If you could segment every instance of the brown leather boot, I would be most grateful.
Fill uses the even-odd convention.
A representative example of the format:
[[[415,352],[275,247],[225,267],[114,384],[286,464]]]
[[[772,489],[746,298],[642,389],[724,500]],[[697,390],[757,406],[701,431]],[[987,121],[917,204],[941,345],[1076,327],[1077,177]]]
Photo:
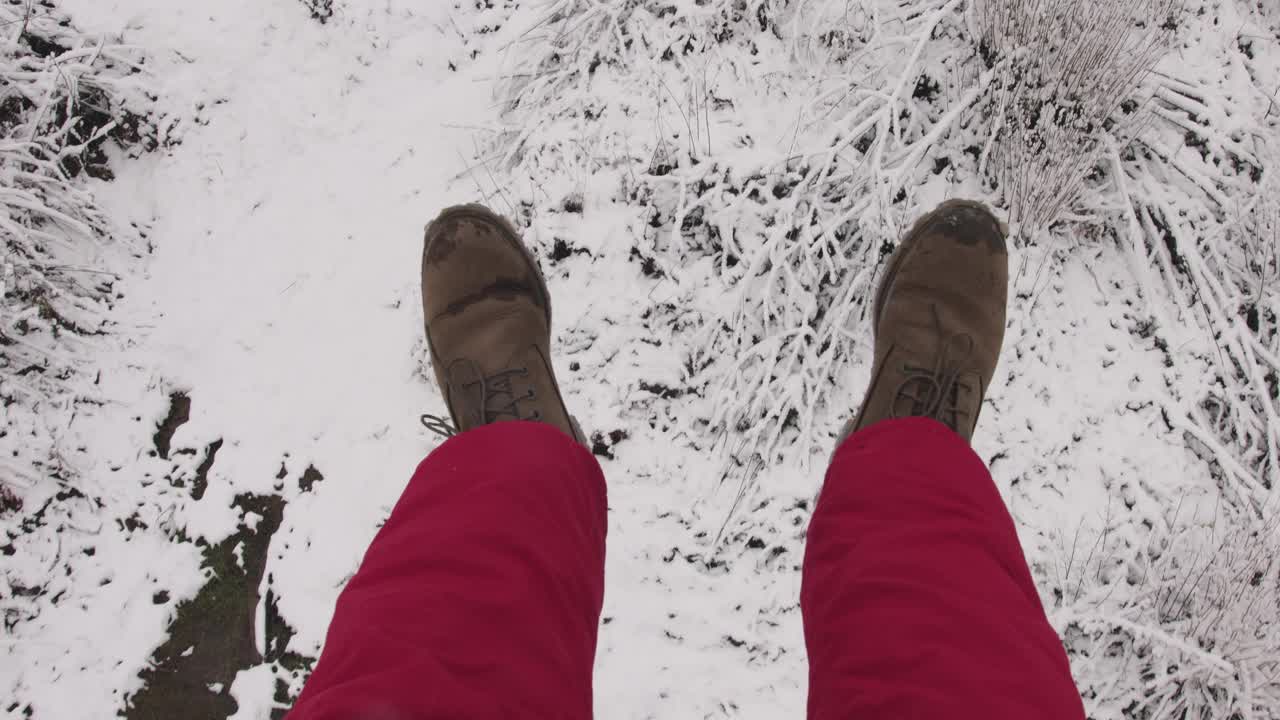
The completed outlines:
[[[945,423],[967,441],[971,441],[983,399],[993,377],[1003,339],[1006,313],[1008,268],[1005,228],[983,204],[951,199],[917,221],[895,252],[880,283],[874,307],[874,362],[871,381],[858,415],[843,429],[836,447],[851,433],[886,419],[914,416],[931,417]]]
[[[585,446],[586,439],[565,406],[550,362],[551,308],[547,286],[535,260],[511,224],[481,205],[449,207],[426,229],[422,268],[422,294],[426,331],[434,371],[454,424],[450,426],[432,415],[423,416],[423,424],[440,434],[449,435],[494,422],[522,420],[539,421],[553,425]]]

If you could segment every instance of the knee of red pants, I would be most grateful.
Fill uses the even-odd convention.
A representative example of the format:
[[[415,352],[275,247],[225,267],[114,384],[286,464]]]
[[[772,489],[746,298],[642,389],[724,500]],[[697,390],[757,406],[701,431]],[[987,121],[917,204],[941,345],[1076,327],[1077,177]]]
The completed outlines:
[[[963,440],[939,422],[914,418],[880,423],[849,438],[835,454],[808,533],[802,603],[811,670],[810,716],[814,718],[993,717],[1083,718],[1083,710],[1060,640],[1046,620],[1011,519],[983,463]]]
[[[606,508],[605,481],[593,456],[550,425],[502,422],[451,438],[421,463],[388,520],[369,547],[361,566],[340,597],[319,664],[290,716],[291,720],[358,717],[372,711],[374,717],[479,718],[520,716],[589,717],[596,633],[602,601]]]

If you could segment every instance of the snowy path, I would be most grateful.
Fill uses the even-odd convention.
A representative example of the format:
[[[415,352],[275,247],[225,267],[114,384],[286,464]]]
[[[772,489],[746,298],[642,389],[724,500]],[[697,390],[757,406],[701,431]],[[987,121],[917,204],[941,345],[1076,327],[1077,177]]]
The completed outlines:
[[[147,225],[154,250],[140,278],[129,283],[118,321],[137,328],[129,343],[103,362],[103,391],[117,402],[78,428],[88,450],[82,471],[104,485],[127,517],[131,503],[149,526],[162,523],[216,543],[241,521],[230,502],[239,492],[273,493],[282,464],[295,478],[312,464],[327,477],[321,491],[301,498],[295,480],[285,483],[289,510],[274,546],[270,572],[281,587],[282,610],[301,633],[295,642],[314,656],[335,595],[428,444],[416,419],[434,400],[418,374],[421,327],[416,274],[422,226],[442,203],[467,197],[465,187],[449,191],[466,143],[443,126],[485,108],[483,86],[446,71],[439,25],[442,13],[405,17],[372,14],[365,24],[321,26],[294,3],[224,3],[204,8],[163,2],[68,2],[68,10],[90,31],[117,33],[153,51],[164,100],[182,116],[197,117],[174,150],[125,165],[116,182],[100,189],[121,219]],[[107,551],[99,537],[94,562],[115,576],[116,600],[45,614],[35,632],[50,650],[17,680],[63,676],[54,686],[23,688],[19,696],[35,702],[41,717],[92,717],[119,703],[162,636],[175,603],[196,592],[199,556],[189,546],[121,544]],[[189,394],[192,413],[171,441],[174,448],[199,448],[176,473],[164,459],[148,457],[154,431],[176,390]],[[222,440],[201,502],[185,502],[186,490],[137,489],[146,479],[192,472],[217,440]],[[173,603],[152,607],[153,591],[172,589]]]
[[[80,520],[96,529],[60,538],[30,561],[67,568],[66,597],[4,639],[0,694],[16,698],[8,716],[63,719],[108,716],[142,685],[137,675],[164,640],[176,606],[203,586],[197,537],[214,545],[256,520],[232,504],[243,493],[284,498],[282,521],[271,540],[264,582],[292,633],[289,652],[315,657],[337,594],[420,458],[437,443],[418,425],[418,414],[442,409],[425,367],[417,277],[422,226],[443,206],[485,195],[502,212],[525,202],[556,303],[556,369],[587,432],[601,432],[598,452],[610,482],[608,585],[596,675],[597,715],[602,718],[801,717],[807,680],[798,604],[803,541],[823,458],[790,458],[756,473],[735,463],[715,436],[699,431],[707,400],[685,384],[684,364],[693,340],[673,317],[676,306],[711,307],[723,294],[706,262],[654,274],[635,259],[637,214],[608,197],[623,170],[600,166],[564,184],[586,198],[582,212],[544,212],[560,190],[470,167],[480,129],[501,124],[491,78],[504,69],[498,49],[538,16],[527,8],[492,34],[475,32],[485,14],[452,10],[453,3],[345,2],[327,25],[312,21],[298,2],[236,0],[192,6],[160,0],[66,0],[64,7],[88,32],[117,33],[150,52],[163,106],[182,120],[179,145],[120,165],[117,180],[94,187],[120,221],[143,225],[154,250],[123,288],[118,346],[103,355],[100,390],[112,402],[68,425],[78,469],[106,503]],[[1017,249],[1006,351],[976,443],[1010,505],[1047,604],[1054,608],[1078,581],[1082,556],[1105,528],[1101,553],[1142,546],[1150,528],[1166,529],[1216,505],[1215,480],[1163,415],[1172,388],[1193,383],[1169,370],[1168,349],[1142,335],[1146,301],[1132,282],[1135,260],[1110,243]],[[295,695],[301,681],[276,663],[245,672],[233,689],[242,718],[268,718],[279,677]],[[767,155],[788,153],[787,118],[741,112],[737,126],[715,126],[717,142],[751,131]],[[153,437],[177,392],[190,398],[190,414],[160,458]],[[864,353],[839,374],[836,406],[853,410],[868,371]],[[752,89],[772,68],[721,89],[749,109]],[[933,178],[912,201],[922,208],[956,191]],[[1207,344],[1188,333],[1173,350],[1185,359]],[[1050,612],[1062,628],[1073,610],[1069,603]],[[299,482],[311,467],[324,478],[305,490]],[[753,479],[741,502],[734,502],[743,477]],[[197,479],[208,484],[198,501],[190,496]]]

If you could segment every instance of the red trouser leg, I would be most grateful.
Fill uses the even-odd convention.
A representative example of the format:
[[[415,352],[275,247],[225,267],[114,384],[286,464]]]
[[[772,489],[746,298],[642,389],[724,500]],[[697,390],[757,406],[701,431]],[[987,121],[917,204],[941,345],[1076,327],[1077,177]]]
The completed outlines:
[[[391,515],[370,546],[360,568],[340,596],[320,660],[288,720],[405,720],[514,718],[590,718],[592,713],[592,674],[603,591],[606,526],[606,486],[599,467],[592,455],[555,428],[543,424],[511,422],[485,426],[450,439],[422,462]]]
[[[1047,621],[1008,512],[984,464],[958,436],[934,420],[915,418],[883,422],[853,435],[836,452],[809,529],[801,598],[810,668],[810,719],[913,720],[917,718],[1081,720],[1085,714],[1060,640]]]

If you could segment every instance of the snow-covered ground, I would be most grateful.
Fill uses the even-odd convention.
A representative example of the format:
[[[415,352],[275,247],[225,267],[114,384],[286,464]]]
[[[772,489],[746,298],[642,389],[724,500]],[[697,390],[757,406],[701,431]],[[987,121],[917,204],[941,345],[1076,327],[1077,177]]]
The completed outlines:
[[[451,202],[481,200],[517,218],[540,257],[556,301],[555,364],[571,408],[590,432],[610,483],[608,587],[595,676],[600,718],[801,717],[807,684],[798,600],[804,533],[833,436],[855,407],[868,374],[867,297],[882,259],[911,218],[949,196],[976,196],[1009,211],[1023,206],[984,178],[1010,154],[989,142],[1019,91],[979,47],[978,10],[959,0],[455,1],[337,0],[323,23],[299,0],[175,3],[162,0],[60,0],[79,30],[139,47],[173,142],[149,155],[113,158],[114,181],[87,181],[118,226],[140,228],[149,253],[106,255],[121,278],[111,334],[93,340],[92,401],[49,406],[45,432],[68,475],[13,484],[24,508],[0,516],[5,633],[0,640],[0,711],[13,718],[99,718],[125,710],[181,607],[210,580],[200,549],[257,528],[243,496],[282,498],[252,624],[215,630],[250,635],[265,660],[209,693],[235,696],[239,718],[267,718],[302,687],[297,659],[316,657],[337,595],[419,460],[437,444],[417,416],[444,409],[427,368],[417,281],[422,226]],[[1210,717],[1280,717],[1277,643],[1274,503],[1277,365],[1276,225],[1280,186],[1271,176],[1280,140],[1280,11],[1264,2],[1188,0],[1136,96],[1151,113],[1095,148],[1081,192],[1067,198],[1054,227],[1018,227],[1005,353],[975,441],[1011,508],[1052,620],[1065,636],[1092,717],[1168,717],[1203,702]],[[157,446],[176,396],[190,401],[188,418]]]

